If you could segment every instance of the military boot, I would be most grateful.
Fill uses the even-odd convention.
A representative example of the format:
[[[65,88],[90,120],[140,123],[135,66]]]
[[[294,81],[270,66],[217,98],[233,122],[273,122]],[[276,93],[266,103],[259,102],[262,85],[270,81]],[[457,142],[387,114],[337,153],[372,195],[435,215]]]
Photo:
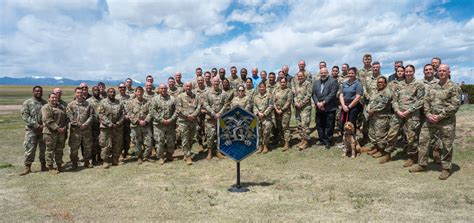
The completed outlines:
[[[186,159],[186,164],[188,165],[192,165],[193,163],[191,156],[187,156]]]
[[[266,144],[262,146],[264,147],[263,148],[262,153],[264,154],[268,153],[269,149],[268,151],[268,148]]]
[[[378,152],[377,148],[373,147],[369,148],[370,147],[362,147],[361,150],[367,151],[368,156],[369,155],[372,155]]]
[[[102,165],[104,169],[108,169],[110,166],[108,162],[104,160],[103,163],[103,165]]]
[[[301,146],[303,143],[303,139],[300,139],[300,142],[295,146],[300,147],[301,147]]]
[[[208,149],[208,153],[206,158],[207,160],[211,160],[213,155],[212,152],[212,151],[209,147]]]
[[[288,150],[289,148],[289,142],[287,141],[285,141],[282,151],[284,152]]]
[[[172,162],[174,160],[173,155],[173,153],[167,153],[166,156],[166,160],[170,162]]]
[[[258,154],[262,152],[263,150],[263,146],[261,145],[257,148],[259,149],[255,152]]]
[[[403,167],[410,167],[416,163],[416,153],[415,155],[411,154],[413,155],[409,155],[409,157],[405,162],[403,165]]]
[[[439,180],[444,180],[448,179],[451,173],[450,174],[450,170],[446,169],[443,169],[439,177],[438,176]]]
[[[45,162],[42,162],[41,165],[41,171],[48,171],[48,169]]]
[[[57,174],[60,172],[58,171],[55,169],[54,169],[53,165],[48,165],[48,169],[50,174]]]
[[[20,176],[23,176],[28,174],[31,173],[31,164],[27,164],[24,166],[24,170],[20,173]]]
[[[140,156],[137,161],[137,164],[140,165],[143,163],[143,160]]]
[[[63,172],[63,168],[61,163],[57,164],[57,169],[58,173],[61,172]]]
[[[220,159],[225,159],[225,157],[221,152],[217,151],[216,153],[216,157],[218,157]]]
[[[88,160],[84,160],[84,167],[87,168],[93,168],[93,167],[92,163]]]
[[[378,158],[383,156],[382,152],[378,151],[376,153],[372,154],[373,159],[374,158]]]
[[[382,155],[379,161],[379,164],[383,164],[388,162],[391,161],[391,154],[386,152],[383,152],[383,157]]]
[[[409,172],[421,172],[425,171],[425,167],[423,166],[418,165],[411,167],[409,170]]]
[[[78,164],[77,161],[73,161],[72,164],[71,170],[72,168],[72,170],[76,170],[78,168]]]
[[[307,149],[308,145],[308,141],[305,139],[303,139],[301,145],[299,147],[300,152],[301,151]]]
[[[163,155],[159,155],[159,160],[158,161],[160,165],[164,165],[165,161],[165,156]]]
[[[434,163],[439,164],[441,164],[441,159],[439,149],[434,149],[433,152],[433,157]]]

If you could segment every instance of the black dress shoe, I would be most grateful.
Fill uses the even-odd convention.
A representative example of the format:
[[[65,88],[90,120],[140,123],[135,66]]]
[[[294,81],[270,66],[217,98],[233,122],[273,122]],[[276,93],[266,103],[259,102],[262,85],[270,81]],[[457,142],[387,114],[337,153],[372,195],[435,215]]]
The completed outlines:
[[[325,144],[325,149],[328,150],[329,150],[331,146],[332,145],[328,144],[326,146]]]

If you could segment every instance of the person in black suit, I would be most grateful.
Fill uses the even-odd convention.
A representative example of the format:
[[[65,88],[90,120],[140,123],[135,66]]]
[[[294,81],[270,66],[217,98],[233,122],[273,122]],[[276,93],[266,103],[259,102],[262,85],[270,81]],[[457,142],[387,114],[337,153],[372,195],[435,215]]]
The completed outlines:
[[[319,145],[324,145],[327,150],[331,147],[332,143],[335,121],[335,116],[337,105],[337,97],[336,97],[339,86],[337,80],[329,76],[329,71],[325,68],[320,69],[320,79],[316,80],[313,84],[312,96],[316,109],[316,123],[319,140]]]

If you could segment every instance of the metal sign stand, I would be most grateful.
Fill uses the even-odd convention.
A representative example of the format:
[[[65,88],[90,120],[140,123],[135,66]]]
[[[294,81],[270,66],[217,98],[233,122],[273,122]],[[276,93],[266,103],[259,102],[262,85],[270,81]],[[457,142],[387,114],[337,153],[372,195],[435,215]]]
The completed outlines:
[[[242,187],[240,183],[240,162],[236,162],[237,166],[237,180],[236,184],[232,186],[232,187],[228,189],[229,192],[238,193],[247,192],[250,190],[246,187]]]

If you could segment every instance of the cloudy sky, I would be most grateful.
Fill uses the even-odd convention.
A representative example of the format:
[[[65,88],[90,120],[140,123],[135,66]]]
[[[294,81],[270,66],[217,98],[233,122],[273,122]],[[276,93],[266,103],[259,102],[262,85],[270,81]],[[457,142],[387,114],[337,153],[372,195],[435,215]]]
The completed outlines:
[[[177,71],[183,72],[185,80],[194,77],[194,69],[199,66],[206,70],[216,67],[228,68],[233,65],[248,68],[255,67],[269,71],[278,71],[284,63],[289,65],[292,73],[296,71],[298,60],[305,59],[310,72],[318,72],[318,61],[325,60],[329,66],[345,63],[358,67],[362,65],[361,56],[366,53],[372,53],[374,60],[381,61],[384,74],[392,73],[394,60],[400,60],[417,66],[417,77],[421,77],[423,65],[430,62],[432,57],[438,56],[451,66],[453,79],[458,82],[462,80],[474,84],[474,0],[425,0],[421,1],[395,0],[391,1],[369,0],[338,1],[308,0],[298,1],[270,0],[266,1],[254,0],[231,1],[223,0],[210,1],[98,0],[0,0],[0,76],[20,77],[25,76],[65,77],[75,79],[101,79],[105,78],[120,79],[128,77],[143,81],[147,74],[152,74],[159,83]]]

